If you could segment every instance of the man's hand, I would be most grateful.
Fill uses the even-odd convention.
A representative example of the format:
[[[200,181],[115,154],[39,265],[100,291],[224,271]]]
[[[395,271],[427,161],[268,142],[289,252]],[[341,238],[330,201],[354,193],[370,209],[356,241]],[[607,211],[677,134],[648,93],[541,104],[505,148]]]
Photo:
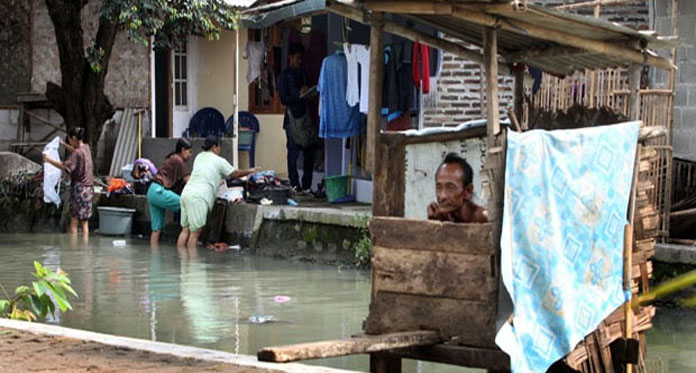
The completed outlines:
[[[46,153],[42,153],[43,158],[43,162],[47,163],[49,159],[50,159]]]
[[[302,86],[300,89],[300,95],[303,95],[308,89],[308,87],[306,86]]]
[[[439,207],[438,203],[436,202],[432,202],[429,206],[428,204],[427,211],[428,219],[433,220],[440,220]]]

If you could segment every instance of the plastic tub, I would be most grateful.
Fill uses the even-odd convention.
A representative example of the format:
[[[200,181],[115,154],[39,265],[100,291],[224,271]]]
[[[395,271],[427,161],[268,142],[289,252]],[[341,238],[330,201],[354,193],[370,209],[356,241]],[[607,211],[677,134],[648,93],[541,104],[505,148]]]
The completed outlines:
[[[128,235],[131,233],[133,216],[136,210],[134,209],[114,207],[105,207],[101,206],[97,208],[99,212],[99,233],[106,235]]]
[[[343,202],[348,193],[348,183],[349,177],[346,175],[339,175],[337,176],[329,176],[324,178],[326,190],[327,201],[331,203]]]

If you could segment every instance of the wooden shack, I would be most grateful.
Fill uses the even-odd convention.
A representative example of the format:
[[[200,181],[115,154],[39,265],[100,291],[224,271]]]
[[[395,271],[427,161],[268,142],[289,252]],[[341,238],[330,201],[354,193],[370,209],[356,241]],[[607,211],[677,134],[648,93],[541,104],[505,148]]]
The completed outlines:
[[[486,127],[487,154],[481,177],[490,224],[455,224],[404,219],[404,176],[403,153],[408,139],[381,131],[381,95],[370,95],[368,119],[368,163],[373,176],[373,216],[370,227],[373,238],[371,304],[363,335],[353,339],[264,348],[258,355],[260,360],[281,362],[362,353],[371,354],[371,372],[401,372],[401,358],[411,358],[499,371],[509,370],[509,358],[495,346],[496,316],[500,312],[499,291],[499,263],[505,165],[506,130],[499,121],[498,73],[510,74],[512,63],[522,63],[561,77],[576,70],[628,66],[630,71],[629,118],[638,119],[640,67],[645,66],[672,69],[671,61],[650,52],[647,48],[670,46],[674,41],[635,31],[604,21],[563,13],[517,1],[489,2],[455,1],[386,1],[365,0],[348,2],[326,1],[321,11],[329,11],[370,26],[370,92],[382,92],[384,61],[384,33],[388,32],[456,54],[485,67]],[[571,368],[589,372],[622,370],[629,363],[643,365],[645,360],[625,359],[625,351],[612,354],[612,343],[620,338],[639,339],[645,347],[643,332],[649,325],[654,310],[646,308],[634,312],[627,307],[618,310],[568,356],[566,362]],[[626,285],[636,292],[647,290],[655,223],[648,201],[650,194],[650,148],[645,146],[640,152],[631,213],[635,235],[628,230],[626,242]],[[389,19],[391,15],[399,15],[413,23],[435,26],[445,37],[427,35]],[[641,140],[665,134],[657,128],[643,128]],[[463,132],[440,136],[432,141],[444,141],[471,135]],[[521,92],[522,76],[516,72],[515,92]],[[452,39],[480,47],[481,53]]]

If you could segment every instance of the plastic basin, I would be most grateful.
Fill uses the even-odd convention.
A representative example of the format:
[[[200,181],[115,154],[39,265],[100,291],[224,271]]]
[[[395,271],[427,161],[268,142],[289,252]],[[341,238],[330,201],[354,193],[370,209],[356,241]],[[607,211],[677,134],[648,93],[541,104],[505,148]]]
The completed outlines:
[[[128,235],[131,233],[133,216],[136,210],[134,209],[114,207],[105,207],[101,206],[98,207],[99,217],[99,233],[105,235]]]

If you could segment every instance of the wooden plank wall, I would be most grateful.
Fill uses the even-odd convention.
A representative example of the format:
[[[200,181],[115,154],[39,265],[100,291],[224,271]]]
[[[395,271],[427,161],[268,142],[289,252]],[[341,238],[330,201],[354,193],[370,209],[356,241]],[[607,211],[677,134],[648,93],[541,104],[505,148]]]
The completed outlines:
[[[380,334],[402,331],[423,330],[437,330],[445,338],[455,338],[458,344],[476,347],[494,347],[495,325],[497,302],[498,272],[496,268],[496,257],[491,241],[491,224],[464,224],[396,218],[374,217],[370,225],[374,245],[372,261],[373,281],[373,297],[365,327],[366,334]]]

